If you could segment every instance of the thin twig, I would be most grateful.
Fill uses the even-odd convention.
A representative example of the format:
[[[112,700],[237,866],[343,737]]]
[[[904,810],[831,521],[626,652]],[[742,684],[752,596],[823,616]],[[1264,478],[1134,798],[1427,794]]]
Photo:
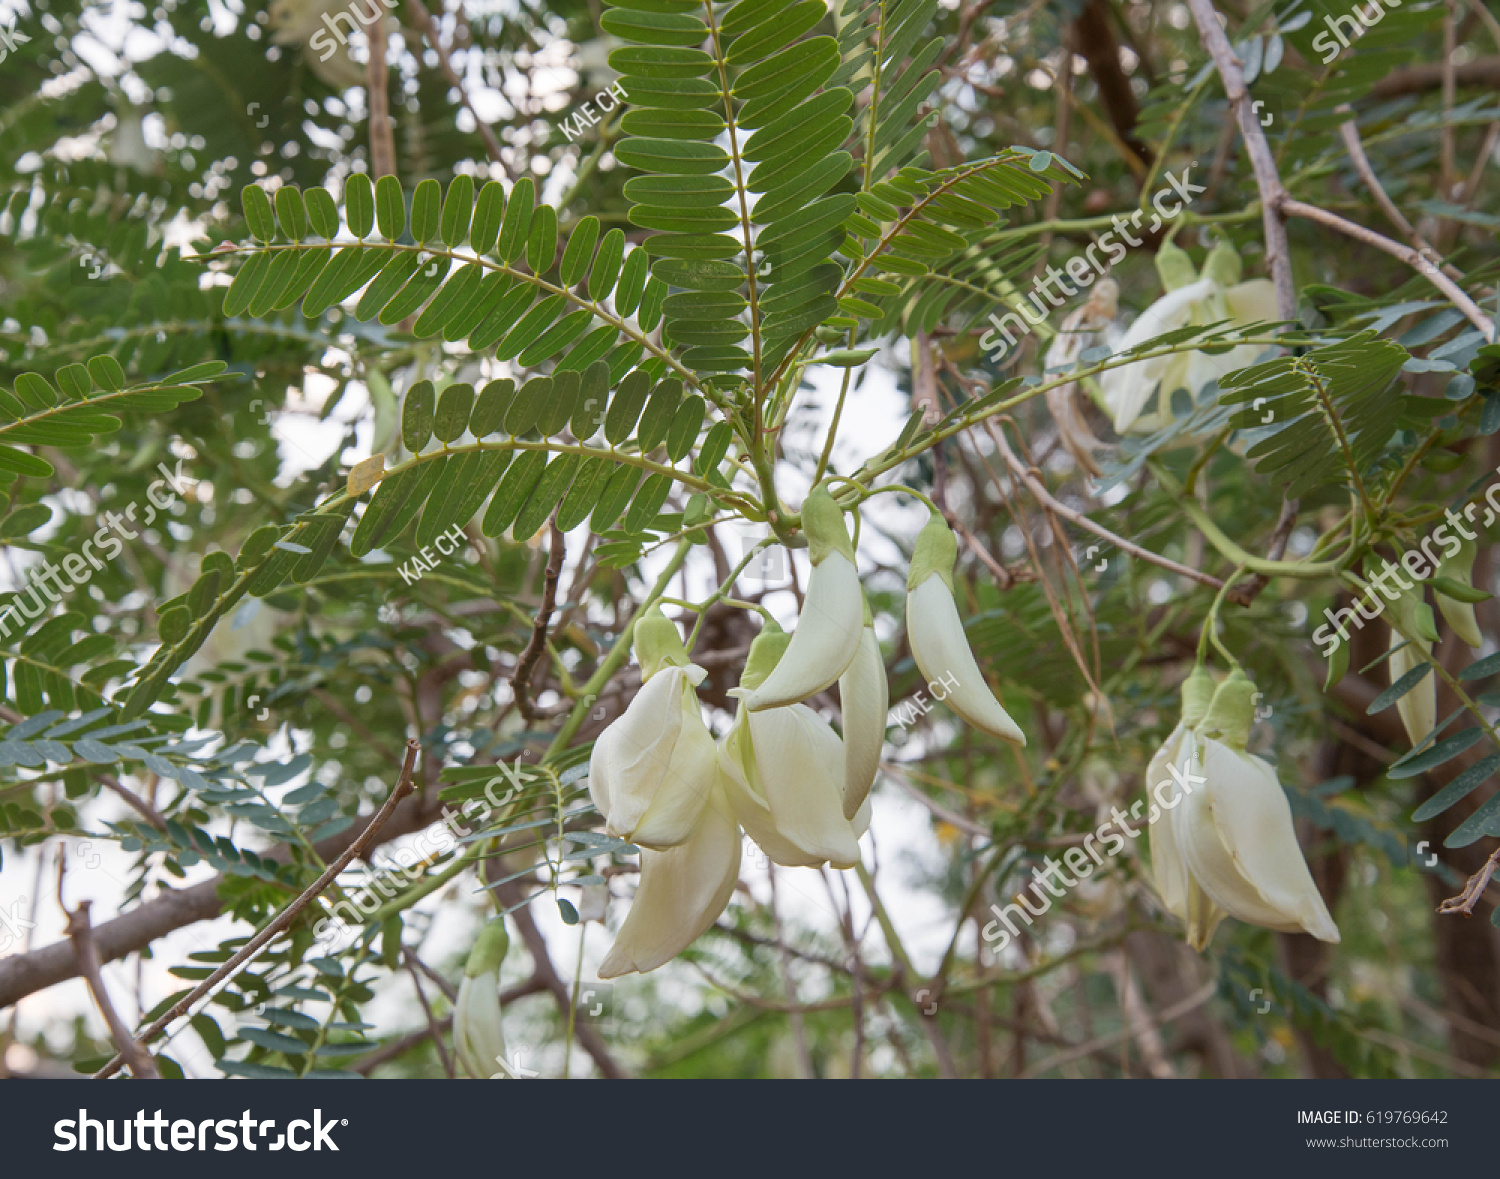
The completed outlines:
[[[1039,480],[1035,479],[1010,448],[1002,432],[996,426],[990,432],[1013,474],[1024,483],[1035,498],[1051,511],[1117,546],[1123,551],[1175,573],[1215,589],[1221,589],[1224,583],[1217,578],[1147,550],[1099,525],[1087,516],[1056,499]]]
[[[1441,256],[1410,222],[1386,193],[1364,151],[1356,123],[1352,119],[1340,125],[1340,133],[1356,171],[1370,190],[1378,206],[1408,241],[1430,261],[1440,264],[1445,274],[1456,281],[1463,280],[1462,272],[1442,261]],[[1349,111],[1347,104],[1339,108],[1340,112]]]
[[[120,1056],[137,1079],[159,1079],[159,1074],[151,1054],[131,1034],[129,1029],[115,1010],[103,982],[101,964],[93,939],[89,912],[92,901],[82,901],[68,916],[66,931],[72,941],[81,973],[87,982],[96,1004],[105,1020]]]
[[[565,536],[558,528],[554,517],[550,522],[551,538],[548,560],[544,575],[542,599],[528,644],[518,660],[510,682],[518,709],[528,722],[538,719],[538,714],[529,696],[530,678],[545,649],[548,630],[555,607],[560,571],[565,552]]]
[[[1492,877],[1500,866],[1500,848],[1497,848],[1482,867],[1470,877],[1463,890],[1458,896],[1446,899],[1438,907],[1437,912],[1445,914],[1461,913],[1467,916],[1472,915],[1472,911],[1483,895]]]
[[[280,932],[316,897],[323,892],[354,859],[365,854],[375,837],[402,799],[411,792],[413,785],[412,773],[419,747],[416,739],[408,739],[405,760],[395,788],[363,832],[325,871],[318,879],[284,909],[237,953],[146,1029],[140,1038],[142,1044],[148,1043],[162,1033],[168,1024],[186,1012],[192,1005],[234,974]],[[94,1075],[95,1079],[104,1079],[117,1072],[122,1062],[118,1055]]]
[[[1284,192],[1274,159],[1257,116],[1253,109],[1241,66],[1220,23],[1211,0],[1186,0],[1203,44],[1209,53],[1224,85],[1227,100],[1235,114],[1260,193],[1268,269],[1275,287],[1280,319],[1295,319],[1296,303],[1289,244],[1283,214],[1277,200]]]
[[[100,773],[95,775],[102,784],[118,796],[139,813],[155,828],[162,831],[166,831],[166,822],[163,816],[147,801],[126,787],[110,774]]]
[[[1279,205],[1288,216],[1298,216],[1337,230],[1345,235],[1375,247],[1404,262],[1426,278],[1436,287],[1492,342],[1496,336],[1494,324],[1462,289],[1419,252],[1329,211],[1284,196]]]
[[[429,41],[437,55],[440,68],[445,77],[458,93],[460,101],[469,112],[492,160],[504,167],[500,144],[489,125],[481,118],[472,103],[463,82],[452,66],[449,56],[440,39],[438,27],[431,14],[420,0],[409,0],[410,8],[417,21],[424,27]]]
[[[1025,1070],[1021,1079],[1027,1079],[1042,1075],[1060,1066],[1118,1044],[1136,1035],[1136,1029],[1128,1024],[1123,1027],[1045,1059]],[[1218,980],[1212,980],[1199,990],[1161,1011],[1157,1019],[1157,1024],[1165,1024],[1205,1004],[1218,990]]]
[[[417,957],[408,950],[403,953],[407,968],[412,977],[413,986],[427,1022],[440,1063],[448,1079],[456,1079],[456,1072],[450,1055],[445,1045],[436,1019],[422,987],[421,976],[416,965]]]

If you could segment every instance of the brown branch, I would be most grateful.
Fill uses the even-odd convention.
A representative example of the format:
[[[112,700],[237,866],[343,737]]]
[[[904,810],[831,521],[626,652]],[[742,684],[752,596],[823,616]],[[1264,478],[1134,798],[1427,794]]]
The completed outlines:
[[[160,1079],[153,1057],[131,1034],[130,1030],[115,1010],[104,985],[98,952],[93,942],[89,913],[92,901],[82,901],[68,916],[66,931],[73,943],[80,967],[99,1010],[105,1020],[119,1055],[129,1067],[132,1075],[138,1079]]]
[[[1088,0],[1072,25],[1078,52],[1088,63],[1090,77],[1095,81],[1100,102],[1109,118],[1119,143],[1128,150],[1127,163],[1149,165],[1153,158],[1151,151],[1135,134],[1140,111],[1131,84],[1120,63],[1120,49],[1110,24],[1108,0]],[[1071,72],[1071,52],[1065,52],[1065,70]]]
[[[415,964],[418,960],[408,949],[404,954],[407,968],[411,975],[414,989],[423,1012],[443,1071],[449,1079],[456,1079],[456,1073],[452,1060],[444,1043],[435,1017],[422,985],[421,974]],[[431,971],[424,968],[425,972],[431,975]]]
[[[1443,86],[1445,68],[1441,62],[1409,67],[1392,72],[1375,84],[1370,93],[1370,98],[1383,99],[1420,93]],[[1452,73],[1458,86],[1500,87],[1500,57],[1487,57],[1456,65]]]
[[[1352,119],[1340,125],[1340,133],[1356,171],[1369,189],[1384,214],[1424,257],[1441,267],[1448,276],[1456,281],[1462,280],[1463,274],[1454,267],[1442,262],[1441,256],[1409,221],[1386,193],[1364,151],[1356,123]],[[1346,103],[1340,110],[1349,111]]]
[[[1257,116],[1254,112],[1239,59],[1235,55],[1211,0],[1187,0],[1202,41],[1213,60],[1224,86],[1227,99],[1235,114],[1260,193],[1268,269],[1276,290],[1279,317],[1288,321],[1295,318],[1296,300],[1288,238],[1279,202],[1284,193],[1274,159]]]
[[[1222,580],[1147,550],[1116,534],[1053,497],[1044,485],[1020,461],[1011,449],[997,426],[990,431],[1007,464],[1013,473],[1046,508],[1115,545],[1123,551],[1175,573],[1215,589],[1222,589]]]
[[[374,836],[413,787],[412,773],[419,747],[416,739],[408,739],[404,763],[395,788],[362,834],[305,891],[283,910],[230,959],[146,1029],[140,1038],[143,1045],[155,1039],[169,1023],[183,1014],[196,1002],[233,975],[253,956],[291,923],[310,902],[328,887],[355,858],[363,854],[373,842]],[[117,1056],[94,1075],[96,1079],[106,1078],[118,1070],[122,1059]]]
[[[540,716],[529,698],[529,683],[535,667],[545,649],[547,634],[556,602],[556,596],[562,562],[565,554],[565,536],[558,528],[554,517],[549,521],[551,536],[548,560],[544,575],[542,599],[528,644],[518,660],[510,682],[518,710],[529,723]]]
[[[458,94],[461,103],[473,118],[490,158],[505,167],[500,145],[489,125],[481,118],[472,103],[463,82],[452,66],[449,55],[442,44],[436,22],[421,0],[407,0],[416,19],[424,28],[428,39],[437,54],[440,68],[445,77]]]
[[[95,775],[102,784],[118,796],[139,813],[156,829],[162,831],[166,831],[166,822],[163,816],[148,802],[126,787],[110,774],[100,773]]]
[[[1336,230],[1354,239],[1375,247],[1406,263],[1436,287],[1492,342],[1495,337],[1494,324],[1462,289],[1419,252],[1327,210],[1292,199],[1283,194],[1279,207],[1289,216],[1298,216]]]
[[[367,32],[368,53],[366,93],[369,128],[370,172],[373,179],[396,174],[396,155],[389,114],[387,48],[383,13],[381,17]]]
[[[1481,868],[1472,875],[1459,895],[1445,900],[1438,906],[1437,912],[1445,914],[1460,913],[1466,916],[1472,915],[1472,911],[1483,895],[1492,877],[1500,866],[1500,848],[1497,848]]]
[[[1127,1022],[1126,1026],[1073,1047],[1041,1061],[1022,1072],[1022,1079],[1037,1077],[1063,1065],[1125,1041],[1136,1034],[1136,1029]],[[1218,990],[1218,981],[1212,980],[1206,985],[1177,1003],[1162,1010],[1155,1020],[1159,1025],[1163,1025],[1205,1004]]]

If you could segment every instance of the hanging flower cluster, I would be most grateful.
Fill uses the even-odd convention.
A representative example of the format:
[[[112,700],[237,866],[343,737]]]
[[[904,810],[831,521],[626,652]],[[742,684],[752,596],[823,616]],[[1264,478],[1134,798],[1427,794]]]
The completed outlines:
[[[1164,906],[1185,924],[1188,941],[1198,951],[1206,947],[1224,916],[1283,932],[1305,932],[1325,942],[1339,942],[1340,934],[1314,883],[1296,839],[1291,810],[1273,766],[1244,750],[1254,721],[1255,684],[1238,667],[1218,688],[1200,665],[1183,684],[1181,721],[1148,765],[1148,784],[1172,777],[1197,784],[1171,805],[1154,808],[1149,830],[1153,879]]]
[[[858,842],[870,823],[869,795],[880,764],[889,700],[883,662],[840,506],[820,487],[806,499],[801,513],[812,569],[799,621],[790,636],[769,620],[752,644],[736,689],[737,713],[727,733],[716,742],[705,723],[695,690],[707,673],[692,663],[676,626],[654,604],[636,623],[633,639],[644,685],[625,710],[595,741],[588,788],[610,834],[640,846],[640,880],[631,909],[598,973],[601,978],[654,970],[678,954],[712,925],[728,903],[739,876],[742,828],[773,863],[791,867],[854,867],[860,860]],[[1026,737],[990,691],[968,646],[952,591],[957,541],[936,511],[918,538],[908,581],[908,632],[913,655],[924,675],[959,683],[946,701],[964,720],[1002,739],[1024,745]],[[804,702],[838,682],[844,723],[841,737]]]

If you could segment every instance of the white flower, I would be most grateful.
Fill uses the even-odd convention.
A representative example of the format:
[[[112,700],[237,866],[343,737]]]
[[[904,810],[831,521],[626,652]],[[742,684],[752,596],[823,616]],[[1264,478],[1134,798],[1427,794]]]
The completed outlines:
[[[1197,951],[1206,947],[1225,912],[1206,894],[1191,873],[1176,838],[1173,813],[1183,803],[1183,782],[1191,783],[1196,751],[1195,727],[1206,713],[1215,686],[1205,670],[1199,667],[1183,685],[1183,717],[1148,765],[1145,784],[1149,792],[1161,787],[1161,793],[1153,796],[1149,833],[1152,875],[1157,891],[1166,909],[1185,924],[1188,943]],[[1174,788],[1173,803],[1165,801],[1166,790]]]
[[[687,663],[675,625],[654,608],[635,625],[635,643],[645,682],[625,711],[597,737],[590,761],[589,790],[594,804],[606,820],[607,832],[646,847],[665,849],[685,842],[697,825],[713,785],[717,755],[714,739],[705,724],[694,689],[707,673]]]
[[[969,647],[953,594],[952,573],[957,557],[957,541],[941,516],[936,511],[919,535],[909,572],[906,616],[908,639],[914,659],[928,681],[953,685],[942,701],[968,723],[996,737],[1024,746],[1026,736],[991,692]]]
[[[879,770],[889,712],[889,689],[879,643],[871,623],[867,618],[856,655],[839,680],[844,752],[843,815],[852,820],[866,800]]]
[[[1245,752],[1244,745],[1254,718],[1254,684],[1238,669],[1219,688],[1197,732],[1183,735],[1190,765],[1204,779],[1171,810],[1172,838],[1191,879],[1215,905],[1239,920],[1283,932],[1305,932],[1326,942],[1339,942],[1340,934],[1316,887],[1297,841],[1290,806],[1272,765]],[[1198,931],[1207,923],[1200,913]]]
[[[501,1063],[506,1053],[502,1032],[498,972],[509,946],[503,918],[496,918],[482,929],[466,964],[464,977],[460,983],[454,1009],[453,1028],[454,1046],[461,1064],[471,1077],[501,1079],[507,1075]]]
[[[690,838],[666,851],[641,850],[640,881],[630,910],[597,974],[603,980],[635,971],[650,972],[676,956],[711,926],[728,903],[739,877],[741,835],[721,782],[716,780]]]
[[[1264,278],[1239,283],[1240,260],[1231,247],[1221,242],[1211,253],[1202,278],[1197,278],[1185,252],[1167,243],[1158,253],[1157,264],[1168,292],[1144,310],[1121,338],[1116,352],[1124,352],[1165,333],[1192,324],[1208,324],[1226,320],[1239,325],[1278,319],[1274,285]],[[1259,345],[1241,345],[1217,356],[1201,351],[1172,352],[1140,360],[1103,372],[1098,383],[1102,407],[1113,416],[1116,433],[1156,431],[1172,420],[1171,395],[1184,387],[1195,401],[1202,386],[1231,371],[1252,364],[1263,348]],[[1144,412],[1154,392],[1159,396],[1154,413]]]
[[[868,826],[869,804],[862,798],[852,822],[844,816],[846,771],[844,742],[806,705],[798,704],[752,712],[742,704],[731,728],[719,746],[719,762],[736,817],[749,835],[773,862],[787,866],[832,866],[846,869],[859,862],[858,838]],[[753,689],[791,650],[784,633],[769,622],[749,652],[740,684]]]
[[[820,486],[808,496],[802,507],[802,528],[808,540],[812,571],[797,625],[784,657],[760,686],[742,695],[744,706],[752,711],[789,705],[819,693],[838,680],[855,656],[861,639],[864,599],[855,563],[855,555],[842,520],[842,511],[829,493]]]

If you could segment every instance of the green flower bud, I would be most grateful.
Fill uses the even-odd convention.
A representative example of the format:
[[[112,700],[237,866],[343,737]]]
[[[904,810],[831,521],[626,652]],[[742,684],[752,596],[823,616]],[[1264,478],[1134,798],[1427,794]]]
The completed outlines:
[[[508,951],[509,939],[503,917],[495,917],[481,929],[465,965],[465,977],[474,978],[486,973],[497,973]]]
[[[775,667],[792,638],[773,621],[767,620],[758,636],[752,641],[739,682],[739,687],[752,690],[760,686]]]
[[[954,592],[953,573],[958,554],[957,540],[940,513],[935,511],[918,536],[908,573],[908,592],[914,590],[930,576],[936,575],[943,580],[950,592]]]
[[[855,553],[843,521],[843,511],[826,488],[820,486],[812,491],[804,502],[801,511],[802,528],[809,545],[811,563],[816,567],[831,553],[837,552],[846,557],[853,565],[856,561]]]
[[[1182,711],[1181,719],[1184,726],[1191,729],[1198,727],[1207,713],[1216,690],[1216,686],[1212,677],[1205,667],[1198,665],[1181,686]]]
[[[1242,669],[1238,668],[1218,687],[1199,728],[1205,736],[1216,736],[1233,749],[1243,752],[1255,720],[1254,709],[1255,685]]]
[[[1160,246],[1155,258],[1156,269],[1164,290],[1169,292],[1189,285],[1197,280],[1196,270],[1187,252],[1168,240]]]
[[[1204,276],[1213,280],[1218,286],[1227,288],[1240,282],[1243,271],[1242,261],[1236,250],[1226,240],[1220,240],[1209,254],[1204,267]]]
[[[691,662],[676,624],[664,616],[658,604],[654,604],[635,624],[633,636],[633,648],[642,672],[643,682],[666,666],[687,667]]]

